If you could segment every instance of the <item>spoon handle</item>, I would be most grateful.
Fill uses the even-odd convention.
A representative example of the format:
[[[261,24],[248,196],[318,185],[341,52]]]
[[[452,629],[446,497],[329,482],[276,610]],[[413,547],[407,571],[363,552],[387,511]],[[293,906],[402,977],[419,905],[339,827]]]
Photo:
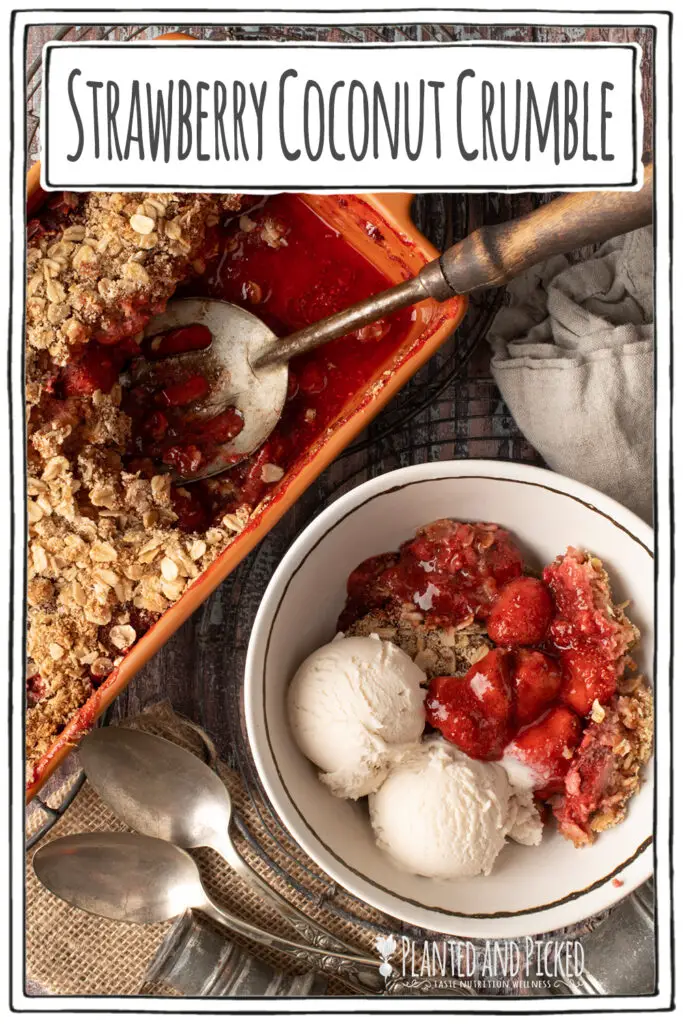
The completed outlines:
[[[262,945],[290,955],[301,961],[307,967],[338,973],[357,991],[366,994],[378,994],[385,987],[379,971],[380,962],[371,957],[349,953],[340,953],[319,948],[287,939],[235,917],[228,911],[214,902],[207,894],[205,902],[195,908],[202,911],[214,920],[228,929]]]
[[[308,326],[280,340],[269,341],[253,362],[256,368],[282,362],[368,325],[403,308],[431,297],[440,302],[484,288],[502,286],[514,277],[552,255],[563,253],[582,246],[596,243],[651,223],[653,207],[653,164],[645,164],[642,189],[635,192],[602,192],[568,193],[520,218],[498,225],[482,227],[452,246],[439,257],[424,266],[417,276],[361,301],[342,311]]]
[[[481,288],[499,287],[550,256],[561,254],[623,234],[651,223],[653,212],[653,168],[651,163],[644,165],[643,185],[639,190],[630,192],[604,191],[565,194],[521,217],[501,224],[481,227],[448,249],[438,260],[451,294],[468,294]]]
[[[309,351],[358,329],[369,325],[406,307],[429,298],[431,293],[425,285],[423,277],[418,276],[394,286],[350,306],[345,309],[301,329],[280,340],[269,341],[260,353],[253,359],[252,364],[257,369],[275,363],[283,363],[298,355]],[[451,293],[446,287],[446,297],[451,297]]]
[[[228,864],[232,870],[270,906],[278,912],[305,941],[325,952],[331,950],[345,954],[352,953],[363,955],[362,951],[344,942],[290,903],[271,888],[261,877],[241,856],[231,840],[228,834],[221,843],[215,843],[213,848]],[[377,960],[375,966],[380,967],[381,961]]]

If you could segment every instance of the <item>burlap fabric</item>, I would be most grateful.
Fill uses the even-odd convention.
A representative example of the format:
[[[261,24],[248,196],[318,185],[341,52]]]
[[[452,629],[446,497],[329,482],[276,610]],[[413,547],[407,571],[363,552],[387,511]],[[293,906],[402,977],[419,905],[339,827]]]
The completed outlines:
[[[40,886],[30,865],[34,851],[44,843],[62,836],[83,832],[127,831],[86,782],[68,810],[42,841],[34,847],[26,861],[26,976],[45,992],[66,995],[102,995],[169,994],[169,990],[143,984],[148,966],[172,923],[143,926],[101,919],[69,906]],[[242,854],[270,885],[326,928],[372,955],[378,927],[391,932],[391,921],[367,907],[366,918],[376,928],[366,928],[344,920],[324,907],[324,897],[334,891],[336,904],[356,913],[359,905],[329,882],[330,889],[314,880],[321,870],[291,841],[288,850],[300,866],[295,871],[288,860],[288,873],[320,894],[320,907],[291,888],[252,851],[248,843],[236,833],[235,840]],[[197,851],[197,859],[207,888],[223,905],[245,920],[296,939],[296,934],[254,895],[212,850]],[[155,705],[124,725],[141,728],[174,741],[201,756],[205,753],[201,738],[188,722],[175,715],[168,703]],[[247,794],[239,775],[218,761],[216,769],[230,789],[235,808],[275,864],[283,861],[283,849],[272,839],[259,818],[259,809]],[[234,940],[277,969],[293,974],[302,973],[301,962],[260,946],[249,947],[249,942],[240,936]],[[330,979],[328,994],[350,994],[338,977]]]

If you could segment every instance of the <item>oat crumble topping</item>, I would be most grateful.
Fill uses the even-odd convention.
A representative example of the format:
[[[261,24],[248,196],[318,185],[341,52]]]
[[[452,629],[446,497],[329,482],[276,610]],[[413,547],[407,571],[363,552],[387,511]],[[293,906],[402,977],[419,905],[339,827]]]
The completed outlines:
[[[555,801],[554,811],[561,833],[578,847],[592,844],[599,833],[620,823],[626,816],[629,801],[639,789],[643,780],[643,769],[652,755],[654,724],[653,693],[641,676],[621,679],[617,693],[598,720],[593,717],[571,762],[565,784],[566,792]]]
[[[226,213],[240,209],[239,195],[172,194],[62,193],[48,200],[48,216],[29,223],[27,260],[26,389],[28,423],[28,669],[27,756],[30,764],[42,757],[71,716],[114,669],[131,646],[242,529],[249,514],[233,513],[201,535],[180,531],[171,501],[171,476],[161,473],[148,479],[125,468],[123,457],[130,434],[130,419],[121,409],[121,389],[57,399],[53,388],[61,370],[94,342],[111,345],[137,334],[165,305],[179,283],[193,273],[203,273],[210,229]]]
[[[439,676],[464,675],[473,664],[485,657],[493,645],[486,635],[483,624],[471,623],[457,629],[451,626],[435,627],[426,625],[424,615],[410,607],[399,610],[375,610],[352,623],[345,631],[346,636],[368,636],[375,633],[381,639],[394,643],[418,665],[429,679]]]

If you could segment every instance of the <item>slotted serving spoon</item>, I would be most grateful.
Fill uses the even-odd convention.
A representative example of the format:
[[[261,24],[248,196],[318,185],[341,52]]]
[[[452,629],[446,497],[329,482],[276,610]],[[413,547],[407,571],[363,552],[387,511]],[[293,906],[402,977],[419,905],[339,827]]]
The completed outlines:
[[[200,373],[209,383],[208,395],[192,407],[192,416],[202,420],[234,406],[243,417],[243,429],[193,474],[181,477],[186,483],[215,475],[253,452],[265,441],[279,420],[286,397],[288,380],[287,364],[290,359],[372,323],[399,310],[430,298],[441,301],[488,287],[501,286],[535,264],[557,254],[602,241],[646,225],[652,221],[652,164],[644,168],[644,185],[638,192],[594,192],[567,194],[518,219],[503,224],[479,228],[423,268],[417,275],[280,340],[255,314],[222,300],[191,298],[171,302],[165,312],[151,321],[144,334],[149,338],[187,325],[204,324],[213,335],[210,347],[152,361],[138,360],[132,371],[132,384],[165,387],[172,372],[182,377]]]

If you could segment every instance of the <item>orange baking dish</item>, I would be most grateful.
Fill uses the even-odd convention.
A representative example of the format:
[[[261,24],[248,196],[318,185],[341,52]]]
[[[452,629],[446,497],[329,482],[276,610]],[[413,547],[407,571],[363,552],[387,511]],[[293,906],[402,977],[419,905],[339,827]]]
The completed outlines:
[[[49,751],[38,762],[27,783],[27,800],[32,798],[81,737],[127,685],[134,675],[271,529],[317,477],[370,422],[406,382],[426,362],[461,322],[467,306],[465,297],[457,297],[441,305],[430,299],[415,306],[415,317],[394,350],[361,389],[347,402],[333,423],[285,475],[267,501],[256,509],[246,527],[212,564],[136,643],[120,664],[65,727]],[[413,225],[410,216],[411,195],[403,194],[346,196],[342,202],[335,196],[304,196],[304,203],[394,284],[415,274],[439,253]],[[37,164],[28,171],[27,208],[32,215],[39,209],[45,197],[39,185],[39,168]]]

